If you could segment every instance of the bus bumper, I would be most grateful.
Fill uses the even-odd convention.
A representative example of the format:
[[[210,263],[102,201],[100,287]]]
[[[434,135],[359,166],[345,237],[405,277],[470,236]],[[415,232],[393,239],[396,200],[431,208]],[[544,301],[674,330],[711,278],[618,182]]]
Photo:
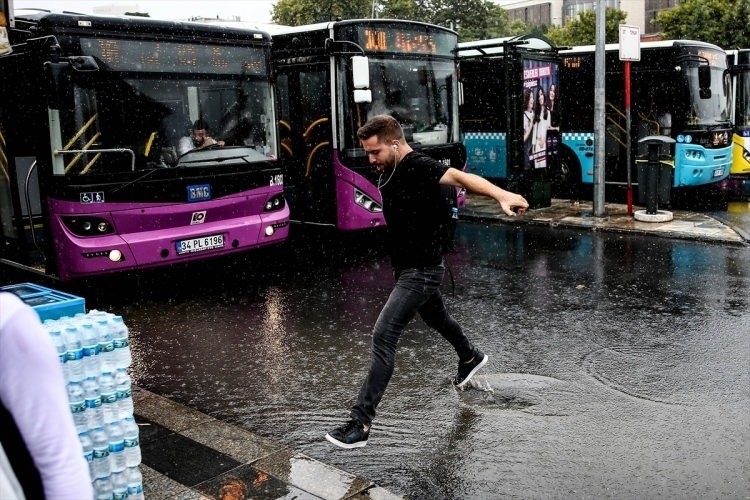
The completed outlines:
[[[708,149],[696,144],[678,143],[675,146],[675,164],[679,167],[675,168],[675,175],[673,187],[684,187],[705,185],[721,181],[728,177],[732,161],[731,146],[718,149]]]

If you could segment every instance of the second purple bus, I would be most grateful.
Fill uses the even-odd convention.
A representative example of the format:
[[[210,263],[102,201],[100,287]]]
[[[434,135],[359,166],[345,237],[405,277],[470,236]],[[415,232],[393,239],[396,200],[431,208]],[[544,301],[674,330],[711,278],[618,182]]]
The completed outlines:
[[[407,141],[416,149],[452,167],[464,169],[466,156],[465,150],[459,139],[457,115],[457,67],[456,60],[457,36],[455,32],[438,26],[408,21],[359,19],[288,28],[272,34],[274,63],[279,100],[279,129],[285,185],[293,221],[331,226],[345,232],[383,226],[382,202],[378,187],[378,173],[371,165],[356,136],[356,130],[375,114],[389,113],[403,124]]]

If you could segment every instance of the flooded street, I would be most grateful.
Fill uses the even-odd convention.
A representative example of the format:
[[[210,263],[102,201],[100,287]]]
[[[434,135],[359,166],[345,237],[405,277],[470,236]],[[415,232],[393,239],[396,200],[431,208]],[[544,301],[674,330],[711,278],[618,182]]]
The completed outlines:
[[[451,346],[417,319],[408,327],[400,343],[395,374],[381,404],[367,447],[346,452],[325,442],[324,433],[345,421],[370,363],[370,330],[392,286],[391,267],[373,239],[357,238],[331,246],[328,241],[199,266],[99,281],[78,292],[86,297],[87,307],[111,310],[123,315],[131,331],[134,382],[139,386],[284,443],[312,457],[371,480],[393,492],[413,498],[748,498],[750,491],[750,253],[747,248],[639,236],[461,222],[458,232],[458,252],[448,258],[456,289],[447,274],[442,288],[449,309],[471,338],[491,358],[469,391],[457,392],[450,383],[458,363]],[[135,286],[135,296],[122,293]]]

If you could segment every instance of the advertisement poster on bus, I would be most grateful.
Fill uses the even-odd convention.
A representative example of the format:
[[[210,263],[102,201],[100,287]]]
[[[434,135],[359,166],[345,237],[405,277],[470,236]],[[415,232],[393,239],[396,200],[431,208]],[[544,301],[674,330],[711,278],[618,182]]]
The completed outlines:
[[[4,55],[11,52],[11,47],[8,35],[8,30],[10,27],[10,22],[12,5],[10,0],[0,0],[0,55]]]
[[[525,168],[546,168],[551,161],[556,158],[560,141],[559,84],[558,64],[549,61],[528,59],[524,59],[523,64],[524,109],[523,114],[524,162]]]

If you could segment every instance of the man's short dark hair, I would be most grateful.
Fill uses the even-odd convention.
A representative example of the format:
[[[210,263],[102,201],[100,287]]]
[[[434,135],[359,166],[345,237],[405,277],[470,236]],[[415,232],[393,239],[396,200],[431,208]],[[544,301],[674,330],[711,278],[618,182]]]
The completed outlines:
[[[205,119],[200,118],[193,123],[193,130],[204,130],[208,131],[209,129],[208,123],[204,120]]]
[[[398,140],[405,141],[403,130],[400,124],[396,119],[389,115],[381,114],[373,117],[366,122],[363,126],[358,129],[357,134],[358,139],[365,140],[373,136],[377,136],[379,142],[384,142]]]

